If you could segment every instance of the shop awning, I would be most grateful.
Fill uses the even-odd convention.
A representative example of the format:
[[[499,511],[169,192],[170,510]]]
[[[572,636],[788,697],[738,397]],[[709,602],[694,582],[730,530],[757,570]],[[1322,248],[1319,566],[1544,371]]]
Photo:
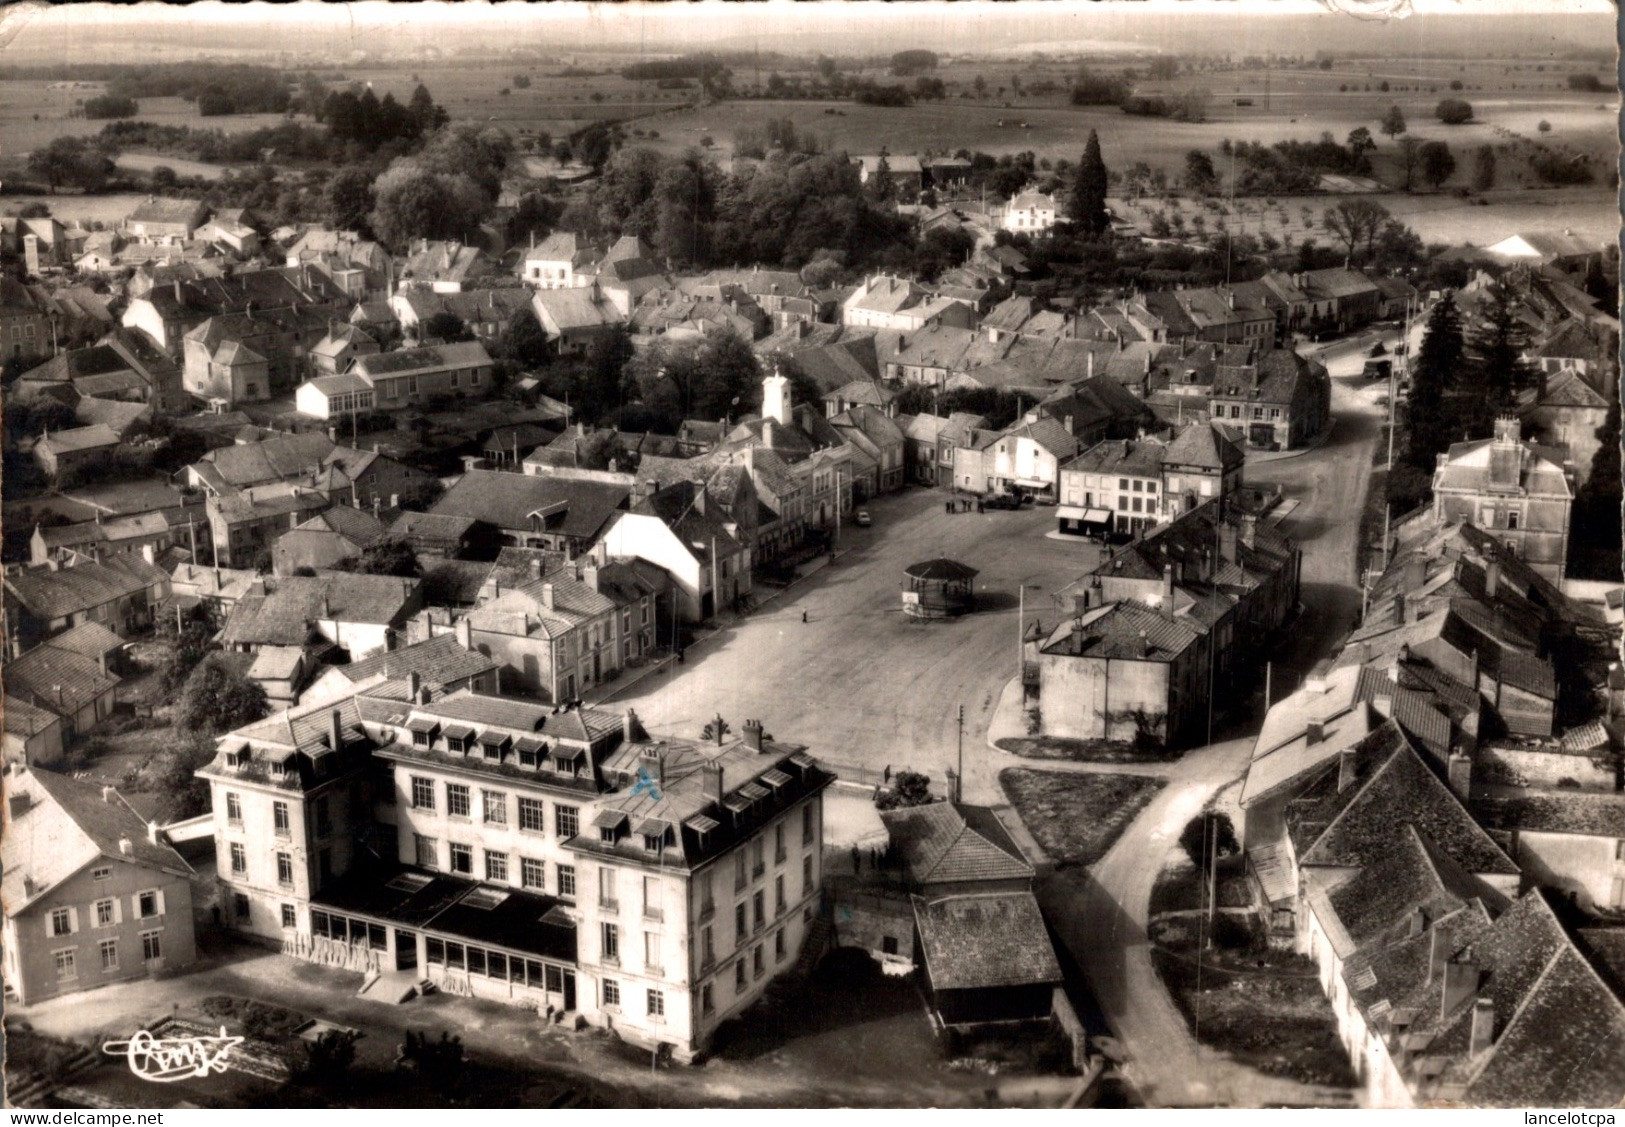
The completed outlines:
[[[1037,490],[1044,490],[1052,487],[1052,483],[1041,479],[1024,479],[1018,478],[1013,481],[1014,485],[1023,488]]]

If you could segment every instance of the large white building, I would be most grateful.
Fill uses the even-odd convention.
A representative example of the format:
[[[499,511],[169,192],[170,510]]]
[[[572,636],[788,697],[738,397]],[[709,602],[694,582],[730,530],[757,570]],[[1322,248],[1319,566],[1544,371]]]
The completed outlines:
[[[759,998],[771,978],[793,966],[822,900],[822,792],[834,779],[799,746],[775,742],[757,721],[707,739],[651,739],[633,715],[574,710],[460,690],[437,698],[411,677],[371,687],[351,700],[283,713],[220,738],[217,758],[199,773],[210,781],[224,895],[234,925],[301,958],[399,977],[403,985],[426,978],[444,991],[581,1017],[636,1043],[687,1059],[706,1049],[718,1025]]]

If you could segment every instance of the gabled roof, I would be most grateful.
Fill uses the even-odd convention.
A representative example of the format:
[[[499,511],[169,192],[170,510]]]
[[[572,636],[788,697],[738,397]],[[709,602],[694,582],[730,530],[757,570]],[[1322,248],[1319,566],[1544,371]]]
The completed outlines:
[[[66,650],[94,660],[99,660],[109,653],[119,650],[126,644],[124,640],[99,622],[85,621],[61,633],[51,637],[48,644],[58,649]]]
[[[139,557],[121,555],[102,562],[89,561],[62,568],[29,568],[5,577],[5,586],[29,612],[42,619],[63,618],[137,593],[152,586],[167,583],[168,575]]]
[[[328,572],[315,576],[290,576],[268,581],[265,595],[246,595],[235,604],[219,639],[225,645],[303,645],[309,638],[316,622],[329,621],[377,625],[397,625],[418,586],[418,581],[386,576]]]
[[[1391,749],[1363,775],[1324,808],[1336,811],[1321,831],[1305,834],[1299,854],[1300,866],[1362,867],[1380,862],[1393,847],[1396,828],[1410,824],[1460,866],[1475,874],[1516,875],[1517,867],[1475,821],[1448,787],[1430,770],[1392,720],[1367,739]]]
[[[993,989],[1061,982],[1062,974],[1034,895],[1024,891],[949,896],[937,899],[914,897],[914,915],[928,977],[933,991]]]
[[[119,679],[102,671],[99,661],[68,649],[58,648],[46,642],[7,662],[4,671],[6,692],[62,716],[71,716],[116,689]]]
[[[372,383],[382,377],[414,373],[434,372],[457,368],[489,367],[493,361],[482,344],[478,340],[357,356],[353,370]]]
[[[930,885],[983,881],[1031,880],[1034,871],[1021,857],[1019,851],[991,817],[979,819],[981,828],[972,828],[962,808],[948,801],[915,807],[884,811],[880,815],[911,883],[923,889]]]
[[[208,212],[202,200],[149,197],[135,208],[125,219],[125,224],[148,223],[199,223]]]
[[[334,666],[353,684],[380,675],[391,681],[404,679],[413,673],[418,674],[423,685],[437,692],[445,685],[468,680],[499,667],[500,663],[474,649],[465,649],[454,634],[444,634],[392,651],[385,651],[343,666]]]
[[[8,796],[27,794],[31,805],[24,813],[8,814],[0,855],[3,859],[3,895],[7,917],[14,917],[89,864],[104,858],[151,868],[181,876],[190,876],[193,870],[169,844],[149,840],[147,822],[112,788],[35,768],[13,768],[5,783]],[[130,854],[121,852],[121,841],[129,842]]]
[[[106,448],[118,445],[121,437],[111,428],[102,422],[90,425],[53,432],[37,440],[34,449],[48,451],[56,455]]]

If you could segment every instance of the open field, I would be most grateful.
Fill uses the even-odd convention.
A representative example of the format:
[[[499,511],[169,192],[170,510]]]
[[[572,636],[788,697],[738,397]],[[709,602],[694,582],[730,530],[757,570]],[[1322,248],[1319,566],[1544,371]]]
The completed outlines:
[[[77,103],[103,92],[100,83],[65,86],[40,80],[0,80],[0,132],[5,156],[23,154],[62,135],[87,136],[98,134],[110,121],[70,117]],[[217,129],[231,134],[280,124],[285,118],[277,114],[245,114],[203,118],[194,104],[177,97],[141,98],[136,119],[162,125]]]
[[[0,211],[12,213],[32,203],[44,204],[55,218],[67,224],[79,223],[87,226],[98,222],[108,225],[121,223],[147,196],[139,194],[80,195],[76,194],[53,195],[8,195],[0,198]]]
[[[1566,230],[1597,243],[1612,241],[1618,226],[1617,198],[1612,190],[1603,187],[1496,190],[1465,200],[1449,192],[1373,193],[1357,197],[1378,203],[1418,233],[1425,243],[1485,246],[1516,232],[1557,233]],[[1345,197],[1323,194],[1234,200],[1153,199],[1109,201],[1114,212],[1148,232],[1151,216],[1160,212],[1168,217],[1183,216],[1188,233],[1195,216],[1202,215],[1206,232],[1214,233],[1221,218],[1233,234],[1267,234],[1295,245],[1310,237],[1323,246],[1337,245],[1321,224],[1324,212]]]

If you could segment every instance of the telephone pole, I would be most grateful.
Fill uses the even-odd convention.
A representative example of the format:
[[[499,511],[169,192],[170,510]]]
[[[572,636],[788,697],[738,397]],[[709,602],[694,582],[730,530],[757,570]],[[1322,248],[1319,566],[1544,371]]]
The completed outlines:
[[[963,733],[964,711],[963,705],[959,704],[957,711],[957,768],[958,772],[954,786],[954,801],[962,801],[963,773]]]

